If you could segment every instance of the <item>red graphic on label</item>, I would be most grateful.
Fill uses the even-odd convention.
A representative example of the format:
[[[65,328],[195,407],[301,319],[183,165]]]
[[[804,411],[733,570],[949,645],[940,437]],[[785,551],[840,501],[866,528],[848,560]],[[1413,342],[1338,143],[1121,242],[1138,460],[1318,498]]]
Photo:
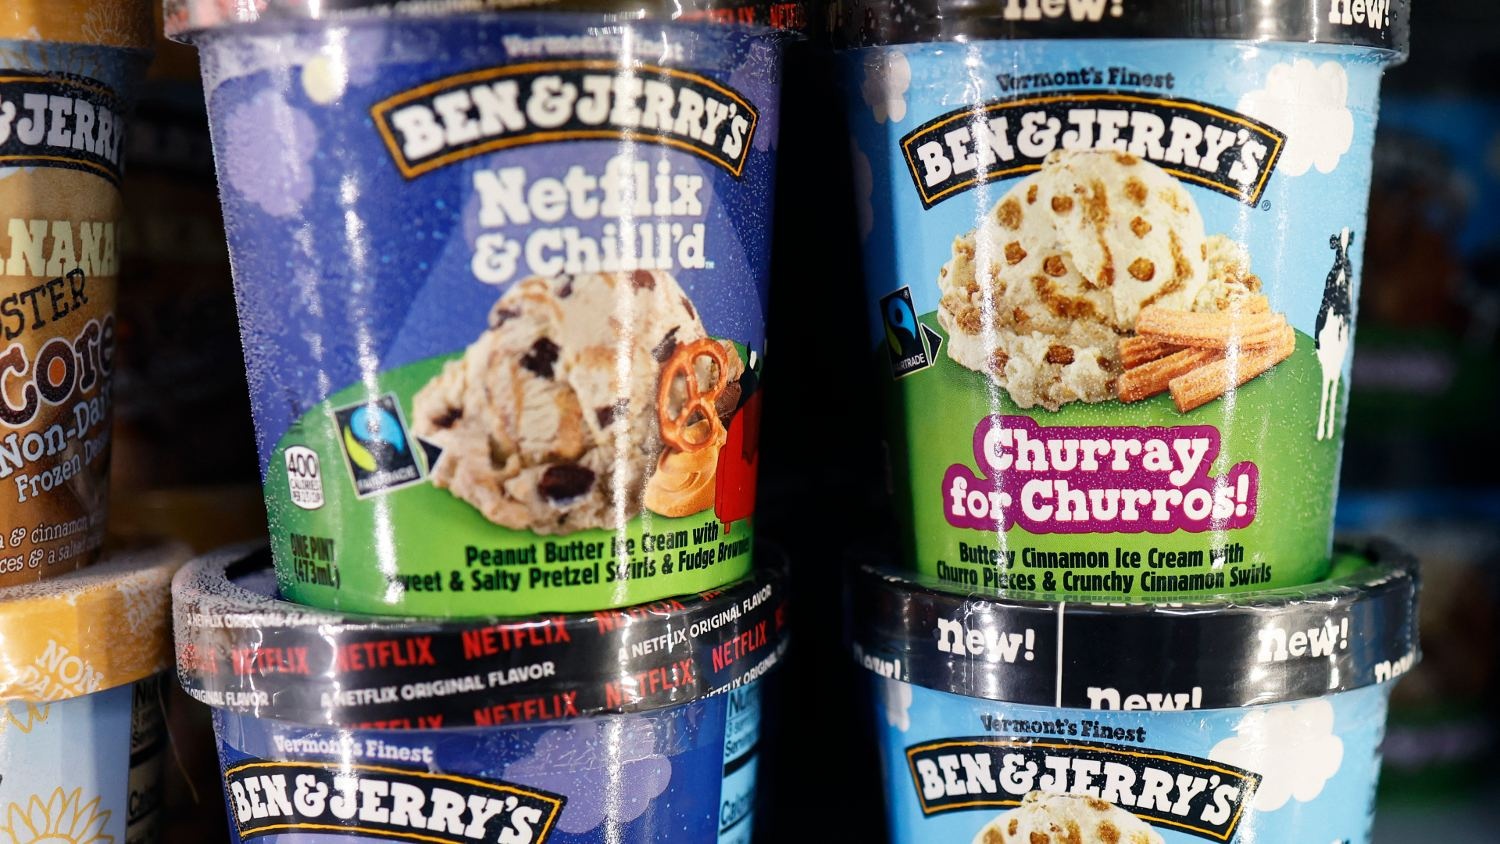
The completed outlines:
[[[725,445],[721,448],[716,470],[715,515],[725,526],[725,534],[729,533],[733,522],[753,515],[755,505],[759,452],[758,448],[762,398],[762,393],[757,390],[746,401],[729,425]]]

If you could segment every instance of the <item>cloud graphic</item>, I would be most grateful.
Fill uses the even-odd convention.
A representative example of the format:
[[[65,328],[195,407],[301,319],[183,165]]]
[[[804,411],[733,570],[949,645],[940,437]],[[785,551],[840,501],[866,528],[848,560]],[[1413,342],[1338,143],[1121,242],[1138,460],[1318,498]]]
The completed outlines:
[[[1331,704],[1323,700],[1313,700],[1305,703],[1282,705],[1253,710],[1236,725],[1236,737],[1219,742],[1209,753],[1209,758],[1261,774],[1263,779],[1254,799],[1255,810],[1266,812],[1275,811],[1294,798],[1300,802],[1309,802],[1319,795],[1327,782],[1342,767],[1343,741],[1333,733],[1334,711]]]
[[[315,104],[332,104],[342,97],[351,84],[362,85],[373,80],[386,47],[385,37],[381,32],[338,31],[329,37],[328,43],[319,46],[317,53],[308,57],[301,66],[301,84],[304,92]]]
[[[302,67],[301,82],[304,91],[311,101],[321,104],[328,104],[336,101],[342,96],[348,85],[348,70],[347,65],[328,56],[319,55],[311,59]]]
[[[879,691],[880,697],[888,724],[904,734],[910,727],[909,709],[912,702],[912,691],[910,685],[890,678],[882,678]]]
[[[873,208],[872,204],[873,178],[870,161],[860,148],[855,140],[851,137],[850,142],[859,229],[861,240],[865,239],[873,229]]]
[[[535,744],[531,755],[506,766],[503,778],[566,796],[567,800],[557,828],[572,835],[589,832],[607,821],[622,824],[635,820],[666,790],[672,775],[671,759],[656,752],[656,722],[635,716],[591,719],[547,731]]]
[[[888,119],[893,123],[900,122],[905,116],[907,109],[905,94],[911,84],[911,69],[903,53],[892,51],[881,51],[872,54],[865,62],[861,93],[877,123],[883,123]]]
[[[265,90],[248,100],[232,107],[215,137],[223,146],[220,159],[226,183],[272,216],[285,217],[296,215],[312,194],[314,179],[311,163],[317,148],[318,136],[315,124],[306,114],[288,104],[278,91]]]
[[[1320,173],[1330,173],[1336,168],[1342,155],[1349,150],[1353,137],[1354,119],[1347,106],[1348,78],[1342,67],[1332,61],[1317,65],[1310,61],[1299,59],[1289,63],[1278,63],[1270,71],[1264,88],[1242,95],[1237,110],[1263,121],[1288,135],[1277,169],[1291,176],[1301,176],[1314,166]]]

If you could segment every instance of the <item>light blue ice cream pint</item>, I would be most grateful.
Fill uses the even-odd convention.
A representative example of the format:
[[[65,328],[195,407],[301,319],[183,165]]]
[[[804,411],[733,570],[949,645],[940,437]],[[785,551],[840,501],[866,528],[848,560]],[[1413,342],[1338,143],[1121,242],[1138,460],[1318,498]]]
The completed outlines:
[[[845,47],[839,54],[862,236],[870,360],[885,396],[884,428],[905,568],[965,587],[1000,588],[1019,596],[1139,602],[1193,600],[1318,582],[1329,568],[1370,189],[1371,159],[1383,72],[1405,56],[1405,3],[1337,0],[845,0],[838,5]]]
[[[188,555],[185,546],[146,545],[129,551],[111,550],[94,566],[33,584],[0,589],[0,840],[9,844],[154,844],[161,830],[161,775],[169,741],[161,707],[162,672],[172,663],[169,604],[171,576]]]
[[[856,589],[855,656],[867,672],[891,835],[896,844],[939,841],[981,844],[1130,844],[1368,842],[1390,689],[1417,658],[1414,564],[1388,546],[1376,546],[1341,574],[1313,587],[1247,595],[1232,603],[1143,607],[1015,602],[981,595],[959,596],[899,577],[865,570]]]

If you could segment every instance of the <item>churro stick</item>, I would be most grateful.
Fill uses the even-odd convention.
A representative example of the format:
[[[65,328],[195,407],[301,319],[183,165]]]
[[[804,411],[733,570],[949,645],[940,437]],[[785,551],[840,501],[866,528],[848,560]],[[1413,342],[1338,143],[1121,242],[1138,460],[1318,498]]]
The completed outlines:
[[[1239,310],[1244,313],[1256,314],[1257,313],[1266,313],[1270,311],[1269,300],[1264,294],[1253,294],[1240,301],[1239,306]]]
[[[1144,337],[1135,336],[1119,340],[1118,348],[1122,364],[1128,370],[1159,359],[1178,351],[1183,347]]]
[[[1123,404],[1142,400],[1167,390],[1172,380],[1223,357],[1223,352],[1217,350],[1185,348],[1126,371],[1117,379],[1117,396]]]
[[[1284,315],[1269,313],[1201,313],[1149,307],[1142,310],[1137,320],[1136,331],[1137,335],[1180,346],[1223,349],[1236,344],[1243,347],[1275,344],[1280,328],[1286,325]]]
[[[1290,326],[1284,326],[1275,345],[1257,348],[1245,348],[1237,354],[1222,357],[1170,381],[1169,388],[1179,413],[1186,413],[1221,396],[1229,389],[1237,387],[1262,374],[1291,355],[1295,345],[1295,334]]]
[[[1123,367],[1128,370],[1175,353],[1185,346],[1150,337],[1136,336],[1122,339],[1117,346]],[[1237,300],[1232,304],[1229,312],[1221,315],[1232,318],[1239,314],[1261,314],[1269,311],[1269,300],[1264,294],[1253,294]],[[1264,333],[1248,338],[1241,338],[1241,345],[1270,345],[1279,333],[1279,324],[1268,335]]]

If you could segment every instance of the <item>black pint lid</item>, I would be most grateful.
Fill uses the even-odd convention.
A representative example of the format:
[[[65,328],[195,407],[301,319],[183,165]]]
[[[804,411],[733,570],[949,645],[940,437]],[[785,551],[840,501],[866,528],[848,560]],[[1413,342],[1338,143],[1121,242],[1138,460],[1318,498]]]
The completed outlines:
[[[603,14],[620,22],[645,19],[762,25],[801,32],[811,23],[806,0],[255,0],[251,2],[225,2],[221,0],[164,0],[165,34],[175,40],[190,40],[191,33],[239,24],[263,22],[310,21],[344,22],[419,17],[436,17],[504,11],[562,12]]]
[[[1145,708],[1152,695],[1191,690],[1193,709],[1220,709],[1308,699],[1396,679],[1419,659],[1417,623],[1418,568],[1415,559],[1385,541],[1372,541],[1356,547],[1340,546],[1344,562],[1327,581],[1315,586],[1242,595],[1220,603],[1121,605],[1026,601],[950,592],[934,583],[864,567],[857,576],[853,595],[855,660],[879,675],[937,690],[1010,703],[1067,708]],[[1143,706],[1126,705],[1134,695]]]
[[[834,0],[832,25],[844,47],[902,43],[1007,39],[1214,39],[1329,44],[1406,52],[1408,40],[1410,0]]]
[[[786,647],[786,585],[783,565],[766,565],[772,552],[758,543],[758,574],[719,590],[620,609],[519,619],[475,620],[396,619],[329,612],[279,600],[268,550],[263,544],[220,550],[188,564],[173,581],[175,647],[180,681],[191,697],[214,707],[302,724],[381,729],[493,726],[665,708],[720,693],[758,679],[779,661]]]

